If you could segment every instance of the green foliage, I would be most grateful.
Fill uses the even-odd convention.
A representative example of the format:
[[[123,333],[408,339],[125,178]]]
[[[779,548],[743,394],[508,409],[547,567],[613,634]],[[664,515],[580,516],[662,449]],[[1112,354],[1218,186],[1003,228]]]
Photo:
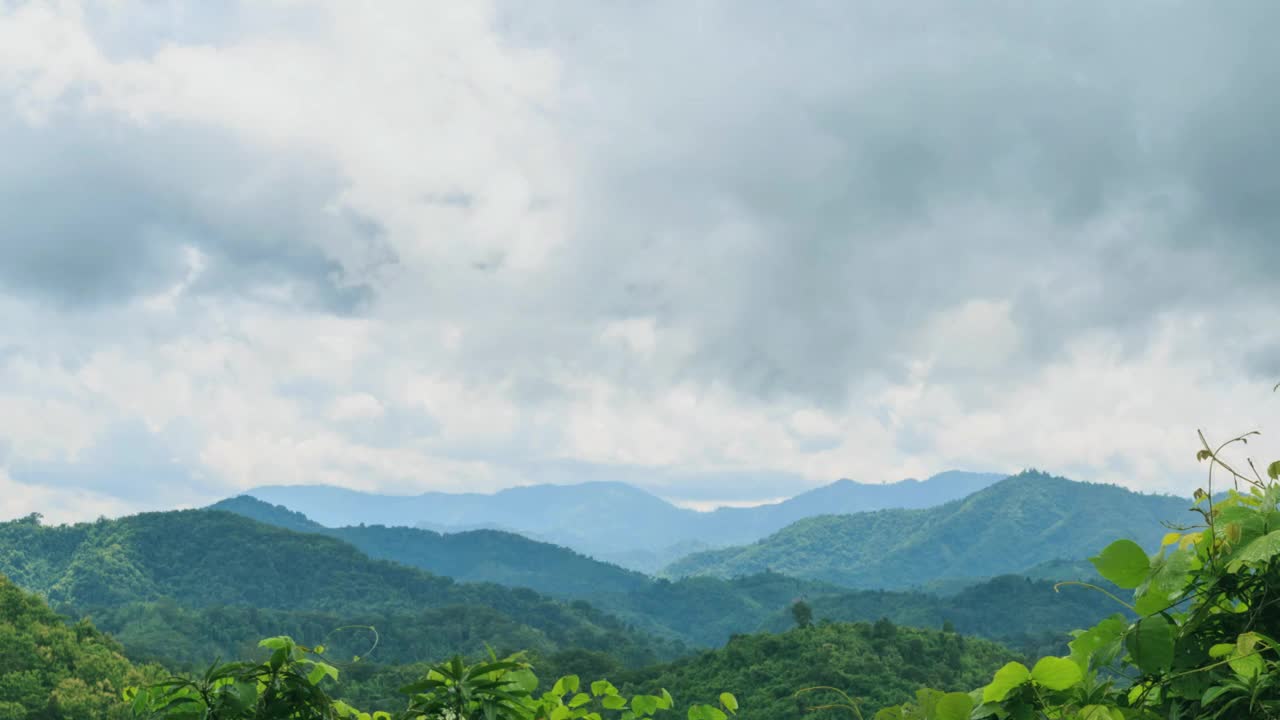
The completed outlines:
[[[972,718],[1084,718],[1102,720],[1195,718],[1209,720],[1280,718],[1280,612],[1276,607],[1280,591],[1280,538],[1280,484],[1257,473],[1241,474],[1223,456],[1224,447],[1247,440],[1251,433],[1213,448],[1206,441],[1197,458],[1210,463],[1209,488],[1196,491],[1195,511],[1203,522],[1167,534],[1155,556],[1124,540],[1109,544],[1094,560],[1101,575],[1133,593],[1130,602],[1116,597],[1139,616],[1131,622],[1119,614],[1075,635],[1068,657],[1044,657],[1030,670],[1017,662],[1003,666],[986,686],[970,694],[977,704]],[[943,718],[937,707],[922,701],[881,711],[878,720]],[[1212,488],[1215,471],[1226,471],[1234,487],[1217,500]]]
[[[620,674],[619,686],[630,691],[651,693],[665,686],[678,697],[709,697],[720,691],[731,691],[743,706],[737,716],[743,720],[775,720],[800,717],[807,708],[824,704],[819,697],[795,697],[796,688],[831,686],[861,700],[868,711],[904,701],[923,685],[934,685],[957,690],[973,686],[1016,655],[992,642],[935,631],[873,624],[820,623],[811,629],[733,637],[726,646],[660,666]]]
[[[463,583],[390,562],[373,560],[340,539],[283,530],[224,512],[184,511],[142,514],[117,520],[53,527],[20,521],[0,524],[0,572],[11,573],[16,583],[47,596],[59,610],[94,617],[99,626],[121,638],[133,657],[162,660],[181,668],[204,664],[216,657],[242,657],[257,638],[289,632],[315,642],[334,628],[354,624],[374,626],[389,631],[380,651],[395,661],[431,659],[479,651],[485,642],[511,649],[527,647],[547,652],[575,647],[613,652],[628,663],[643,664],[674,656],[680,647],[651,639],[588,604],[559,602],[527,589]]]
[[[209,509],[228,511],[269,524],[298,531],[327,535],[347,542],[373,558],[392,561],[465,582],[491,582],[514,587],[525,587],[559,598],[586,599],[609,593],[624,593],[643,588],[652,581],[645,575],[590,558],[558,545],[532,540],[513,533],[490,530],[476,530],[446,534],[416,528],[369,525],[327,528],[299,513],[246,496],[240,496],[216,503]]]
[[[753,632],[771,627],[775,620],[785,618],[787,623],[776,629],[783,629],[790,624],[789,607],[796,597],[814,598],[848,592],[842,588],[824,583],[800,580],[769,571],[753,575],[729,579],[709,577],[693,577],[676,580],[659,579],[640,589],[625,593],[608,593],[590,597],[592,603],[637,627],[660,636],[675,638],[697,647],[720,646],[735,634]]]
[[[799,600],[791,605],[791,614],[798,628],[807,628],[811,626],[813,622],[813,612],[811,607],[804,600]]]
[[[1154,549],[1165,531],[1162,521],[1185,514],[1186,500],[1169,496],[1144,495],[1113,486],[1075,482],[1035,472],[1026,472],[1001,481],[966,498],[929,509],[893,510],[811,518],[797,522],[754,544],[695,554],[673,564],[665,571],[672,576],[707,574],[729,577],[771,569],[791,576],[856,588],[904,589],[955,577],[958,569],[971,578],[1015,573],[1063,556],[1065,550],[1098,547],[1120,535]]]
[[[539,682],[530,665],[515,655],[501,660],[491,652],[488,661],[468,665],[460,656],[426,667],[419,678],[399,689],[403,708],[396,711],[361,712],[347,702],[333,698],[321,684],[338,681],[339,669],[324,659],[325,647],[302,647],[286,636],[265,639],[259,644],[270,651],[270,657],[261,663],[244,662],[216,665],[197,678],[176,677],[125,693],[136,720],[422,720],[465,720],[472,717],[490,720],[645,720],[674,707],[674,698],[665,690],[626,697],[608,680],[598,680],[585,687],[576,675],[560,677],[547,692],[537,693]],[[720,693],[718,705],[690,705],[689,720],[723,720],[738,710],[737,700],[731,693]]]
[[[122,654],[119,646],[86,622],[69,625],[38,598],[22,591],[0,575],[0,720],[114,720],[127,716],[120,704],[120,693],[128,685],[146,681],[159,675],[158,667],[135,668]]]
[[[1009,575],[999,577],[967,587],[953,596],[944,597],[913,591],[851,591],[837,594],[810,596],[806,600],[812,607],[815,618],[846,622],[873,621],[884,616],[899,625],[936,628],[950,625],[952,631],[996,640],[1027,655],[1036,656],[1062,646],[1072,629],[1090,625],[1112,614],[1118,606],[1111,598],[1086,588],[1072,585],[1057,587],[1051,582]],[[789,613],[776,611],[764,626],[767,630],[782,631],[794,624]]]

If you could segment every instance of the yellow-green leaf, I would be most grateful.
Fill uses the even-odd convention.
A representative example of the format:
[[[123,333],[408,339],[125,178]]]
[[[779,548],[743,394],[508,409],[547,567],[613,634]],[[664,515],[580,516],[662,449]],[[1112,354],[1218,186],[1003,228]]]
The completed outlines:
[[[1123,539],[1114,542],[1107,546],[1099,556],[1089,559],[1104,578],[1122,588],[1131,589],[1138,587],[1146,578],[1151,568],[1150,558],[1140,546],[1131,540]]]
[[[1060,691],[1068,689],[1080,683],[1084,679],[1080,667],[1069,659],[1056,657],[1044,657],[1037,662],[1031,672],[1031,677],[1033,681],[1042,686],[1051,690]]]
[[[1004,701],[1011,691],[1029,681],[1032,673],[1023,664],[1011,661],[996,672],[992,682],[983,689],[983,703]]]
[[[933,717],[937,720],[968,720],[973,708],[973,701],[967,693],[953,692],[939,698],[934,710]]]

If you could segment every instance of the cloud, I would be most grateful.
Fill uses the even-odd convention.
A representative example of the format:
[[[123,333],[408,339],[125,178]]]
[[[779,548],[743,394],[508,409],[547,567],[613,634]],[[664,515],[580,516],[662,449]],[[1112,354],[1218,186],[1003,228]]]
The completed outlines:
[[[1233,431],[1266,425],[1277,370],[1275,156],[1280,145],[1266,83],[1280,56],[1260,35],[1278,19],[1270,6],[1243,3],[1228,13],[1185,2],[1153,7],[1085,2],[1046,10],[999,3],[848,4],[709,1],[631,5],[568,2],[534,12],[524,3],[190,3],[7,3],[0,15],[0,365],[0,466],[22,487],[97,494],[136,509],[148,498],[207,500],[255,485],[319,481],[382,490],[485,489],[530,482],[625,478],[676,499],[699,503],[775,498],[842,476],[881,482],[958,467],[1014,471],[1027,465],[1144,488],[1188,490],[1200,475],[1191,458],[1197,425]]]

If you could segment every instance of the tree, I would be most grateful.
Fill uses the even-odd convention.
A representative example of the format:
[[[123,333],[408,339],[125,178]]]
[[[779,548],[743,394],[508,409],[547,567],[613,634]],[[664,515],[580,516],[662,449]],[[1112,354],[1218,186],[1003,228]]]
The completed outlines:
[[[342,701],[332,698],[321,686],[326,680],[337,681],[340,670],[324,660],[325,647],[305,647],[284,636],[264,639],[259,646],[271,650],[271,657],[264,663],[241,662],[215,666],[199,678],[177,677],[139,689],[131,687],[125,694],[136,720],[476,720],[572,720],[595,719],[644,720],[674,707],[673,697],[663,689],[660,694],[624,697],[612,683],[602,679],[583,686],[576,674],[560,678],[549,691],[535,696],[539,680],[519,655],[500,660],[491,651],[489,661],[470,665],[459,657],[428,667],[420,678],[399,690],[407,699],[407,706],[399,712],[362,712]],[[735,695],[721,692],[717,705],[691,705],[687,715],[692,720],[725,720],[739,709]]]
[[[811,627],[813,623],[813,611],[809,604],[802,600],[797,600],[791,606],[791,613],[797,627],[803,629]]]

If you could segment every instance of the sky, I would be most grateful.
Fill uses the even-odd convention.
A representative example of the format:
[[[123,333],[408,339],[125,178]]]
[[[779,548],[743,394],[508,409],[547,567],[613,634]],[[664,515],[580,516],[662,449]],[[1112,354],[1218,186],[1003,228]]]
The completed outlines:
[[[203,504],[259,485],[325,483],[378,492],[487,491],[518,484],[622,479],[690,507],[769,501],[842,478],[881,483],[955,468],[1010,473],[1030,466],[1077,479],[1187,495],[1205,480],[1195,430],[1220,438],[1259,428],[1258,460],[1275,460],[1280,371],[1280,48],[1272,40],[1280,4],[1259,2],[766,2],[762,0],[251,2],[0,2],[0,518],[37,511],[57,522]]]

